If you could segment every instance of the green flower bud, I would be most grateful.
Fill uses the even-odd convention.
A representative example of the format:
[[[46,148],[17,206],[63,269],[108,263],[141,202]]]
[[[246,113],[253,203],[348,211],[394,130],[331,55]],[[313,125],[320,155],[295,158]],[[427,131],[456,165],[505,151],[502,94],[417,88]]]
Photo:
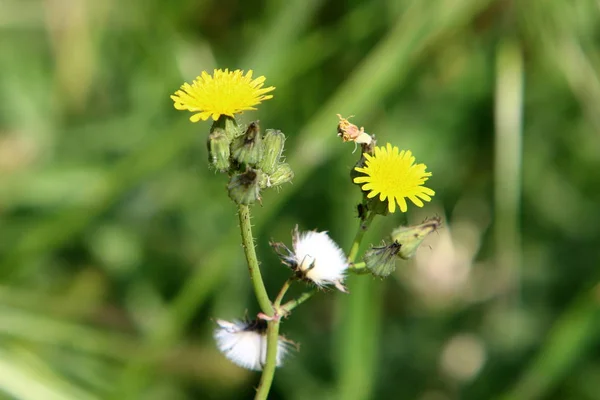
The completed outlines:
[[[398,256],[404,259],[408,259],[412,258],[423,241],[429,234],[437,230],[441,224],[441,217],[435,217],[424,221],[422,224],[405,227],[400,227],[394,230],[391,236],[394,241],[398,242],[401,246]]]
[[[217,121],[214,121],[211,127],[211,133],[216,130],[223,131],[230,143],[235,137],[240,136],[240,130],[235,119],[221,114]]]
[[[363,259],[365,261],[366,267],[371,273],[372,275],[380,277],[386,277],[394,271],[398,253],[401,251],[401,245],[395,241],[389,245],[385,245],[381,247],[373,247],[366,252]]]
[[[228,187],[229,196],[235,203],[248,205],[260,200],[260,188],[259,184],[261,172],[250,168],[248,168],[244,173],[236,174],[231,177]]]
[[[263,142],[264,154],[258,165],[259,169],[268,174],[274,173],[284,148],[285,136],[281,131],[268,129],[263,138]]]
[[[258,120],[249,125],[244,135],[237,138],[232,142],[231,152],[232,156],[240,163],[244,164],[257,165],[260,161],[263,155],[263,149]]]
[[[224,129],[220,128],[213,128],[208,138],[207,143],[209,163],[217,169],[218,171],[223,172],[228,170],[230,166],[230,141]]]
[[[289,182],[291,182],[294,176],[294,173],[288,163],[281,163],[276,166],[275,170],[271,175],[263,174],[262,175],[260,183],[260,187],[263,188],[275,187],[283,184]]]

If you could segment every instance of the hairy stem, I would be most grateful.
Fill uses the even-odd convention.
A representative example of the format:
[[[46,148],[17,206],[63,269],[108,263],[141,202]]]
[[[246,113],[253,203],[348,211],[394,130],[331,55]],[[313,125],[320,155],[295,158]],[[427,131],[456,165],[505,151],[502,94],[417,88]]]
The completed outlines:
[[[270,317],[275,317],[268,323],[267,334],[267,350],[265,363],[255,398],[257,400],[266,400],[270,390],[273,379],[276,366],[278,346],[280,316],[275,314],[275,308],[278,308],[291,283],[291,279],[285,282],[275,301],[275,307],[272,305],[267,293],[263,282],[255,250],[254,241],[250,220],[250,213],[248,205],[239,205],[239,218],[241,231],[242,241],[252,282],[257,300],[263,313]]]
[[[269,316],[273,316],[274,311],[263,282],[255,250],[254,240],[250,220],[250,214],[249,205],[238,205],[238,211],[242,240],[242,241],[250,275],[256,298],[263,313]]]

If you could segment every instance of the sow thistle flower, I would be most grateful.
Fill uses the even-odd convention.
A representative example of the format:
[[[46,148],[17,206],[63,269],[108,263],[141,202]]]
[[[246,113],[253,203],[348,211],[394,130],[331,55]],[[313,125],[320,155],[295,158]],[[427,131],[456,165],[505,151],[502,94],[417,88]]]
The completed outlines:
[[[211,117],[216,121],[222,114],[233,118],[235,114],[248,110],[255,110],[254,106],[273,97],[269,92],[273,91],[275,87],[263,87],[266,78],[262,76],[252,80],[253,71],[249,70],[246,74],[241,70],[234,71],[215,69],[212,76],[204,71],[191,84],[185,83],[171,97],[174,102],[174,107],[179,110],[187,110],[196,113],[189,118],[193,122],[204,121]]]
[[[345,277],[345,273],[349,266],[345,254],[337,244],[328,236],[327,232],[321,232],[311,231],[299,233],[297,225],[293,232],[293,241],[292,239],[293,250],[288,249],[283,243],[271,243],[276,252],[280,255],[282,262],[290,267],[296,274],[300,278],[311,282],[320,288],[331,284],[341,291],[348,292],[343,285]]]
[[[436,193],[431,189],[421,185],[431,176],[431,172],[426,172],[426,164],[415,164],[415,158],[409,150],[399,151],[398,147],[388,144],[384,147],[375,147],[373,156],[364,152],[365,162],[365,167],[356,167],[355,170],[366,175],[354,178],[354,183],[362,184],[362,190],[368,192],[367,197],[372,199],[379,194],[379,200],[383,202],[388,201],[388,211],[394,214],[397,204],[402,212],[406,212],[408,208],[406,198],[410,199],[417,207],[423,207],[423,201],[431,201],[431,197]]]
[[[267,342],[266,329],[267,331],[267,322],[259,319],[251,321],[240,321],[236,320],[232,322],[221,320],[215,321],[219,327],[214,332],[214,337],[217,343],[217,347],[230,361],[239,366],[248,369],[258,371],[262,369],[266,362]],[[278,348],[276,358],[276,365],[280,367],[286,354],[289,352],[292,342],[280,335],[278,343]]]

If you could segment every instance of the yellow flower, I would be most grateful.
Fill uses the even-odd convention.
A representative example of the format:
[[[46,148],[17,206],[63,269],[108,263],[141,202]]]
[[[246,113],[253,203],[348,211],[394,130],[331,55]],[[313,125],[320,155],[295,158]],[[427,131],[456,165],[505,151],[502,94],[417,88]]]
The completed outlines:
[[[415,158],[410,151],[403,150],[399,152],[398,148],[388,143],[385,147],[375,147],[375,155],[364,154],[366,160],[365,167],[356,167],[355,170],[367,175],[354,178],[355,183],[365,183],[361,189],[369,192],[367,197],[372,198],[379,194],[382,202],[387,199],[389,212],[395,212],[397,203],[403,213],[407,211],[406,197],[419,207],[423,206],[422,200],[429,201],[435,193],[432,189],[422,186],[432,173],[426,171],[426,164],[415,164]]]
[[[264,100],[270,99],[274,96],[265,94],[272,91],[275,87],[262,88],[265,80],[264,75],[252,80],[253,71],[249,70],[244,76],[244,71],[238,70],[234,71],[215,69],[212,76],[205,71],[194,80],[192,84],[184,83],[181,87],[171,98],[174,102],[174,107],[179,110],[187,110],[196,113],[189,118],[193,122],[197,122],[201,119],[205,121],[211,116],[215,121],[222,115],[233,117],[235,113],[240,113],[246,110],[254,110],[254,106],[259,104]]]

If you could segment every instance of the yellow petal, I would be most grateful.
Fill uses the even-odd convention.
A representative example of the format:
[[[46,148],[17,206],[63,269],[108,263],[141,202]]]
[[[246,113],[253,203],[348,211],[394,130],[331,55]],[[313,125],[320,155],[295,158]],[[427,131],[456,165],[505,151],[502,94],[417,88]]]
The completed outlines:
[[[414,196],[409,196],[409,198],[415,205],[419,207],[423,207],[424,203],[417,197],[413,195]]]
[[[179,110],[186,110],[200,114],[190,117],[192,121],[206,120],[212,117],[215,121],[222,115],[232,116],[247,110],[254,110],[254,106],[273,97],[270,93],[276,88],[272,87],[262,88],[265,80],[264,76],[252,80],[253,71],[248,71],[245,75],[243,70],[228,71],[230,70],[214,69],[212,75],[203,70],[191,84],[185,83],[170,97],[174,102],[174,107]]]
[[[388,202],[388,210],[390,213],[394,213],[396,208],[396,203],[393,198],[390,198]]]
[[[406,201],[404,197],[399,197],[401,198],[397,198],[398,203],[402,212],[407,212],[407,210],[408,210]]]

